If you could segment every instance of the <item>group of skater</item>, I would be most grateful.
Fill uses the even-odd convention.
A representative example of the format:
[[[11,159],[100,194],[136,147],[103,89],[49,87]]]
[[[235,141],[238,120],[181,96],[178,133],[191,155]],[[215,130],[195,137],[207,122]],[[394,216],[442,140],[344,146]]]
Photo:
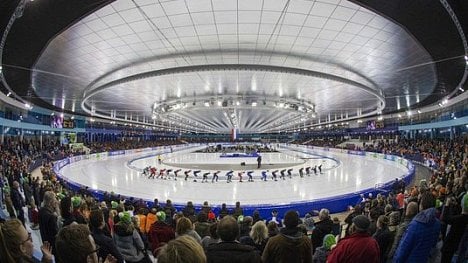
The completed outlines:
[[[150,179],[162,179],[166,180],[170,179],[177,180],[178,176],[182,171],[182,169],[159,168],[159,171],[156,167],[148,166],[143,169],[142,174]],[[183,171],[184,179],[187,182],[191,176],[195,183],[201,175],[201,183],[207,183],[210,181],[213,183],[218,182],[220,171],[211,171],[193,170],[189,169]],[[286,180],[286,177],[292,179],[294,170],[292,167],[287,169],[265,170],[261,170],[261,181],[268,181],[270,179],[274,181],[278,181],[278,179]],[[322,164],[313,166],[301,167],[296,173],[301,177],[322,174]],[[237,175],[239,182],[243,182],[243,180],[247,175],[247,182],[254,182],[254,170],[249,170],[247,171],[238,171]],[[235,172],[230,170],[225,173],[226,181],[227,183],[231,183]]]

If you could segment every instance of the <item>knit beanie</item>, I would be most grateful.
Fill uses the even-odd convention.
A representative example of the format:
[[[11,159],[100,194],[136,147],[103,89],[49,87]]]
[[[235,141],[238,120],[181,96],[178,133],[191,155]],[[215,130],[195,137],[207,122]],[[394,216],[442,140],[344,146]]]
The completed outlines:
[[[462,198],[461,202],[462,212],[468,212],[468,193],[465,193]]]
[[[165,212],[161,211],[160,211],[156,213],[156,215],[158,219],[158,221],[165,221],[166,217],[166,216]]]
[[[121,221],[121,222],[129,224],[130,222],[131,224],[131,216],[129,212],[121,212],[119,213],[119,217]]]
[[[111,205],[112,209],[117,209],[118,205],[118,202],[114,201],[111,201]]]
[[[75,196],[71,198],[72,203],[73,207],[74,208],[78,208],[81,204],[81,197],[77,196]]]
[[[323,246],[328,250],[330,250],[332,246],[336,244],[336,240],[334,235],[330,234],[328,234],[324,236],[323,242]]]
[[[370,221],[366,216],[362,215],[358,215],[353,218],[352,221],[354,223],[355,227],[362,231],[367,231],[370,225]]]

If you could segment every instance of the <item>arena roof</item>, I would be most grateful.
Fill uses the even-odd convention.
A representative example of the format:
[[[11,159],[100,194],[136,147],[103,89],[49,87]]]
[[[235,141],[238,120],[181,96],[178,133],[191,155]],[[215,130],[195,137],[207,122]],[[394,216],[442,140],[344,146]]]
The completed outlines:
[[[233,128],[248,132],[282,131],[292,127],[304,127],[328,121],[342,120],[412,109],[433,103],[453,93],[460,87],[465,87],[467,46],[465,37],[468,13],[466,1],[431,0],[393,1],[362,0],[356,1],[332,0],[178,0],[168,1],[144,0],[73,0],[66,1],[50,0],[18,1],[0,3],[2,42],[2,90],[33,104],[63,112],[149,123],[189,131],[225,132]],[[15,7],[23,5],[22,15],[9,26]]]

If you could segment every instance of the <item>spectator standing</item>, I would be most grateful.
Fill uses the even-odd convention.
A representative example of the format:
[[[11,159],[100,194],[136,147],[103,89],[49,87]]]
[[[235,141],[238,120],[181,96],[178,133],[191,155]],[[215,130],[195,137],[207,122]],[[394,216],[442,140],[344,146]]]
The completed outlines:
[[[446,203],[442,217],[442,221],[451,226],[444,240],[442,248],[442,263],[451,262],[452,258],[456,251],[463,235],[468,224],[468,194],[464,194],[461,201],[461,207],[462,209],[461,214],[457,214],[454,210],[456,210],[457,205],[457,201],[453,198],[447,198]]]
[[[159,263],[206,263],[207,261],[204,251],[200,244],[190,237],[185,235],[186,236],[181,236],[174,240],[169,241],[165,246],[163,246],[158,256],[157,261]]]
[[[152,251],[155,257],[158,253],[157,249],[161,247],[171,240],[175,238],[175,231],[170,225],[166,223],[166,215],[164,211],[160,211],[156,213],[157,221],[153,224],[151,226],[148,233],[148,238],[150,242]]]
[[[407,230],[403,236],[395,253],[394,262],[427,262],[431,252],[437,243],[441,227],[440,221],[436,218],[435,199],[433,195],[429,192],[424,192],[421,196],[419,207],[420,211],[410,223]]]
[[[389,252],[388,257],[389,260],[392,260],[396,250],[404,233],[405,233],[407,229],[409,224],[416,215],[418,212],[418,204],[415,202],[410,202],[407,206],[405,214],[405,217],[402,223],[399,224],[395,234],[393,243],[392,247]]]
[[[369,219],[363,215],[357,215],[352,220],[352,224],[349,231],[350,235],[340,240],[337,245],[332,251],[328,257],[326,262],[333,263],[352,263],[357,262],[376,263],[380,262],[380,250],[377,241],[368,234],[368,230],[371,224]]]
[[[262,255],[263,262],[312,262],[312,242],[307,236],[303,234],[302,230],[298,228],[299,222],[299,214],[295,211],[288,211],[284,217],[284,223],[285,227],[281,229],[279,234],[269,239]]]
[[[312,242],[314,251],[315,253],[315,248],[322,246],[323,239],[325,235],[332,233],[333,226],[333,222],[330,218],[328,209],[321,209],[319,213],[319,221],[315,223],[315,227],[312,232]]]
[[[21,221],[24,226],[25,224],[24,210],[23,209],[25,205],[25,202],[20,192],[19,185],[18,181],[13,181],[13,186],[10,194],[14,209],[15,209],[15,213],[17,218]]]
[[[116,259],[118,263],[123,263],[124,261],[122,254],[119,251],[113,241],[112,237],[108,236],[104,230],[107,226],[104,219],[103,212],[99,209],[91,211],[90,216],[89,224],[92,236],[95,242],[100,248],[97,253],[99,258],[105,258],[109,253]]]
[[[52,253],[55,254],[55,239],[58,232],[58,228],[57,219],[58,216],[57,211],[58,202],[56,199],[54,192],[50,191],[45,191],[43,199],[43,206],[39,211],[39,222],[40,234],[43,242],[48,242],[52,247]]]
[[[217,232],[218,235],[221,240],[221,242],[211,245],[207,248],[206,253],[208,263],[235,263],[239,262],[252,263],[260,263],[261,259],[259,254],[253,247],[241,244],[236,240],[239,234],[239,226],[236,220],[231,216],[226,216],[218,223]]]
[[[332,234],[326,234],[323,240],[323,244],[322,246],[317,248],[313,256],[313,263],[325,263],[327,260],[327,258],[330,253],[333,246],[336,245],[336,240],[334,235]]]
[[[374,233],[373,237],[377,242],[379,246],[380,250],[380,254],[381,262],[385,263],[388,253],[392,245],[393,240],[393,236],[388,228],[389,220],[387,216],[383,215],[380,215],[377,221],[377,229],[376,233]]]
[[[262,221],[257,221],[253,226],[250,231],[249,236],[245,236],[240,238],[240,243],[247,245],[253,246],[254,247],[259,251],[260,255],[262,254],[268,240],[268,230],[266,224]]]

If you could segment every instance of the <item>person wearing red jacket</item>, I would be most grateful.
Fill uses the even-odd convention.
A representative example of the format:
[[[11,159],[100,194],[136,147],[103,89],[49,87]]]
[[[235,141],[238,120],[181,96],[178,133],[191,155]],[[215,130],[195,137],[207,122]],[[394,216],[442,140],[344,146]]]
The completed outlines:
[[[153,255],[156,257],[159,252],[158,248],[162,247],[164,245],[171,240],[175,238],[175,232],[173,228],[169,224],[165,223],[166,215],[163,211],[156,212],[157,220],[154,224],[152,224],[148,233],[148,237],[151,244],[151,250],[153,251]]]
[[[380,250],[377,241],[370,236],[367,231],[370,225],[370,220],[365,216],[359,215],[353,218],[350,230],[351,235],[340,240],[336,247],[331,252],[327,259],[328,263],[338,262],[343,263],[349,262],[350,263],[355,262],[380,263]]]

